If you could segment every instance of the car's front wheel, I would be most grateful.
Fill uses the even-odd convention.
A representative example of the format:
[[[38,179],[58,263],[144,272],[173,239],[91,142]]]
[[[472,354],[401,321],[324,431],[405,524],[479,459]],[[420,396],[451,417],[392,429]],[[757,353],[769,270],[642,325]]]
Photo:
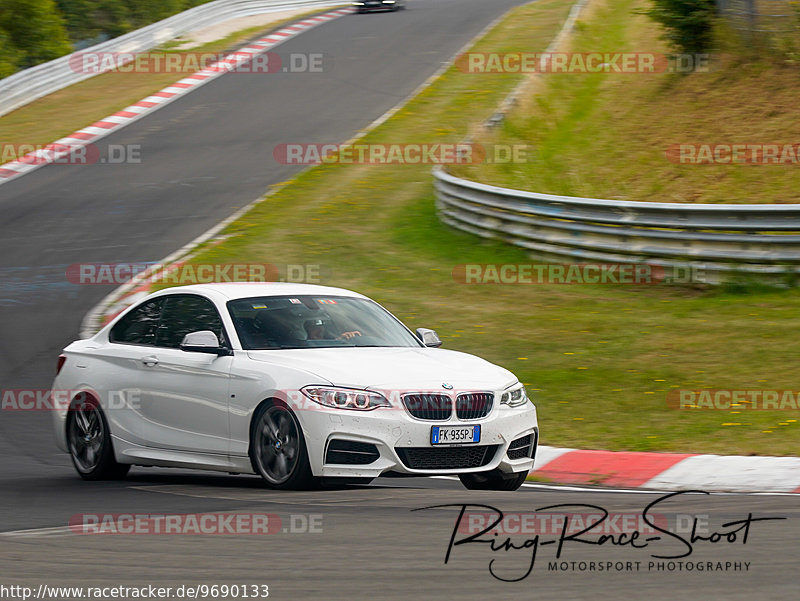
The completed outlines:
[[[526,480],[528,472],[513,472],[508,474],[496,469],[487,472],[483,472],[464,474],[459,475],[459,479],[466,488],[472,490],[516,491]]]
[[[124,479],[131,466],[127,464],[120,464],[115,459],[110,433],[106,419],[97,401],[92,398],[82,398],[75,401],[68,412],[66,425],[68,446],[72,461],[79,475],[86,480]]]
[[[256,471],[270,488],[281,489],[307,489],[316,486],[318,480],[312,476],[307,449],[301,427],[295,415],[289,408],[279,404],[271,404],[261,408],[254,421],[251,449],[251,460]]]

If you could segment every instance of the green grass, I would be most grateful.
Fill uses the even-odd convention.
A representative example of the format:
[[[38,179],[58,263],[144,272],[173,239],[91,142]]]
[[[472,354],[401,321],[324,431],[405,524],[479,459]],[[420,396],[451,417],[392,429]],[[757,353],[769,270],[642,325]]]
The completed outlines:
[[[667,159],[666,150],[671,144],[715,144],[719,143],[794,144],[800,137],[800,121],[797,117],[796,89],[800,89],[800,69],[775,57],[734,54],[729,43],[727,52],[713,54],[710,72],[698,72],[690,75],[619,73],[554,73],[541,75],[534,89],[523,99],[521,109],[513,112],[498,132],[479,140],[486,143],[499,142],[531,145],[534,149],[529,163],[458,166],[452,173],[498,185],[563,195],[643,201],[727,203],[800,203],[800,164],[772,165],[702,165],[674,163]],[[576,52],[667,52],[655,23],[633,11],[647,6],[648,0],[595,0],[589,13],[583,17],[568,50]],[[475,74],[467,77],[484,79],[495,75]]]
[[[226,229],[224,242],[206,246],[193,263],[237,263],[318,264],[330,275],[323,283],[355,289],[383,303],[410,326],[437,328],[447,348],[475,353],[512,370],[525,382],[539,408],[543,444],[620,450],[687,451],[732,454],[797,454],[799,425],[785,411],[741,414],[713,411],[691,413],[668,408],[665,395],[673,388],[797,389],[796,364],[800,349],[800,291],[778,291],[748,286],[738,289],[693,289],[674,286],[464,285],[452,280],[453,266],[466,263],[530,263],[530,259],[520,250],[451,230],[436,218],[429,165],[330,165],[310,169],[271,195]],[[454,67],[392,118],[362,139],[362,143],[456,142],[490,114],[517,80],[513,75],[472,79]],[[566,16],[570,1],[544,0],[516,10],[476,46],[477,51],[545,48]]]

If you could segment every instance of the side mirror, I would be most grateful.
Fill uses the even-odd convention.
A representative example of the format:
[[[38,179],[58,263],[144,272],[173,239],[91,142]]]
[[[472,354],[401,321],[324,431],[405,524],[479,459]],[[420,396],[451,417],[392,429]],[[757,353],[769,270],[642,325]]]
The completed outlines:
[[[216,355],[221,356],[232,355],[232,350],[221,346],[215,333],[209,330],[190,332],[184,338],[180,346],[181,350],[189,352],[196,352]]]
[[[427,347],[432,347],[437,348],[442,346],[442,342],[438,336],[435,330],[430,329],[426,328],[417,328],[416,334],[420,341]]]

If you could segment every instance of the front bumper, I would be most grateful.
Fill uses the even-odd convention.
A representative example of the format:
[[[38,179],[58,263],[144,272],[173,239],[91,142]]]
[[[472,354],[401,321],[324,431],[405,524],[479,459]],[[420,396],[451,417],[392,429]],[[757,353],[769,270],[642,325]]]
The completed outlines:
[[[391,10],[398,6],[398,3],[386,3],[380,2],[378,3],[368,3],[352,4],[353,8],[359,12],[363,12],[377,10]]]
[[[317,410],[299,412],[298,417],[304,433],[312,471],[316,477],[376,477],[388,473],[423,476],[480,472],[498,469],[507,473],[532,470],[538,438],[538,426],[536,410],[532,404],[527,403],[518,409],[502,405],[494,407],[489,415],[482,419],[463,421],[454,418],[447,421],[420,420],[413,418],[401,408],[387,408],[364,412],[321,407]],[[477,425],[482,426],[480,443],[465,445],[431,445],[431,426]],[[349,445],[347,448],[370,452],[352,455],[370,463],[358,464],[344,464],[341,460],[343,453],[329,453],[333,441],[336,448],[345,448],[342,442],[362,444]],[[530,435],[531,444],[527,456],[521,457],[519,449],[509,454],[511,443]]]

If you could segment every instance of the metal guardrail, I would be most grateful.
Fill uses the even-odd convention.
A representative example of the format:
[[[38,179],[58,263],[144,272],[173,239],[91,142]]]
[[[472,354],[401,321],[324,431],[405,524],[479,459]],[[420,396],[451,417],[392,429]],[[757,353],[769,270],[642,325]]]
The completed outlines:
[[[797,33],[800,26],[798,19],[800,15],[795,0],[715,0],[717,12],[722,16],[735,28],[741,31],[764,34]]]
[[[142,52],[153,48],[184,33],[223,22],[229,19],[282,10],[335,6],[348,3],[342,0],[217,0],[188,10],[153,24],[91,47],[83,49],[80,53],[127,53]],[[30,102],[68,86],[92,77],[94,73],[79,72],[70,66],[70,54],[24,70],[0,80],[0,116]]]
[[[478,183],[456,177],[437,167],[434,172],[438,214],[441,220],[452,227],[484,237],[495,238],[528,249],[537,257],[561,262],[644,263],[676,268],[695,268],[710,283],[718,283],[739,274],[779,277],[800,273],[800,204],[764,205],[691,204],[604,200],[553,195],[522,191]]]

